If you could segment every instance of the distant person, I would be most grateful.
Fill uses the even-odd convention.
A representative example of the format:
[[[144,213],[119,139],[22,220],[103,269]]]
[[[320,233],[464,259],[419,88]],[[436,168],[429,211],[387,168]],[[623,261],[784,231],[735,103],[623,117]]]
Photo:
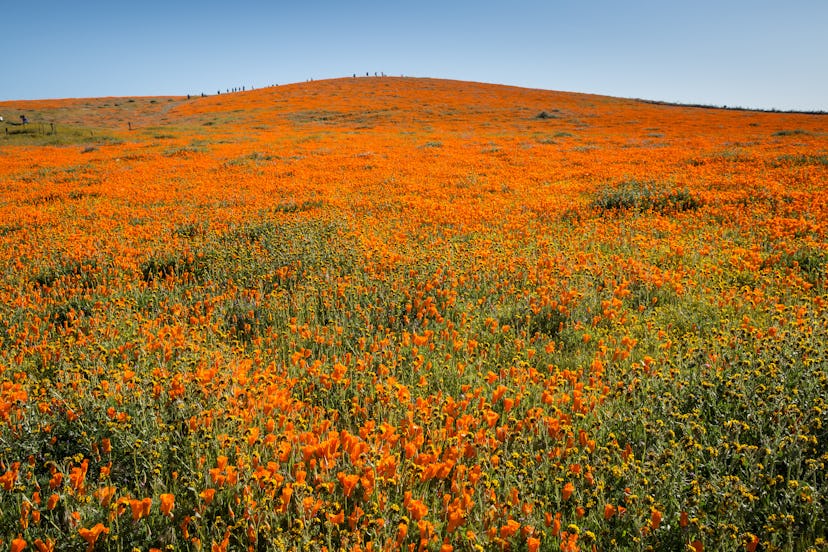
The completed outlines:
[[[28,122],[28,118],[24,115],[20,115],[21,122],[23,125],[27,125],[29,121]]]
[[[0,122],[3,122],[4,120],[2,116],[0,116]]]

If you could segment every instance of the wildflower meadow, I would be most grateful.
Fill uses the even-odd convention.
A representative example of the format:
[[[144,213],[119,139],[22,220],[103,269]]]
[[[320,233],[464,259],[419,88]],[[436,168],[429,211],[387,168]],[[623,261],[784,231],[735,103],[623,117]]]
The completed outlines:
[[[363,77],[325,80],[204,97],[120,98],[0,102],[0,302],[0,549],[13,551],[523,551],[828,551],[828,115],[715,109],[434,79]]]

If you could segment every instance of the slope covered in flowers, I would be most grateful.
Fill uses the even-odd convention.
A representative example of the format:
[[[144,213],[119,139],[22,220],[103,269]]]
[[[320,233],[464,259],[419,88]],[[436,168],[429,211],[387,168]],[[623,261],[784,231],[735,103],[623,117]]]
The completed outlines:
[[[564,550],[825,550],[828,502],[828,292],[828,116],[662,106],[612,98],[429,79],[350,77],[200,98],[69,100],[0,103],[7,121],[25,112],[35,124],[0,134],[0,537],[10,550]]]

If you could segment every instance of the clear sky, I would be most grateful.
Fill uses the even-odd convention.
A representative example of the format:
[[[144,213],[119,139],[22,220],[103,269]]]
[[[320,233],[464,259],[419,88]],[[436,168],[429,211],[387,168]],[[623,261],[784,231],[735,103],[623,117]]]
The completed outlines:
[[[376,72],[399,75],[457,79],[677,102],[764,108],[828,111],[828,0],[545,0],[416,0],[298,0],[292,1],[136,0],[132,1],[4,0],[0,9],[0,100],[74,97],[209,94],[235,87],[253,87]]]

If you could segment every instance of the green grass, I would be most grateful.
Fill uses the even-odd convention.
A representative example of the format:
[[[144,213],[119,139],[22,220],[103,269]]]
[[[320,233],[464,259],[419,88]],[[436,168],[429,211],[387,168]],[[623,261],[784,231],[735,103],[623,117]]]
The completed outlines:
[[[27,125],[13,125],[6,122],[0,124],[0,145],[31,146],[59,146],[82,145],[100,145],[120,143],[124,140],[108,131],[87,127],[57,124],[53,126],[49,123],[31,123]]]

